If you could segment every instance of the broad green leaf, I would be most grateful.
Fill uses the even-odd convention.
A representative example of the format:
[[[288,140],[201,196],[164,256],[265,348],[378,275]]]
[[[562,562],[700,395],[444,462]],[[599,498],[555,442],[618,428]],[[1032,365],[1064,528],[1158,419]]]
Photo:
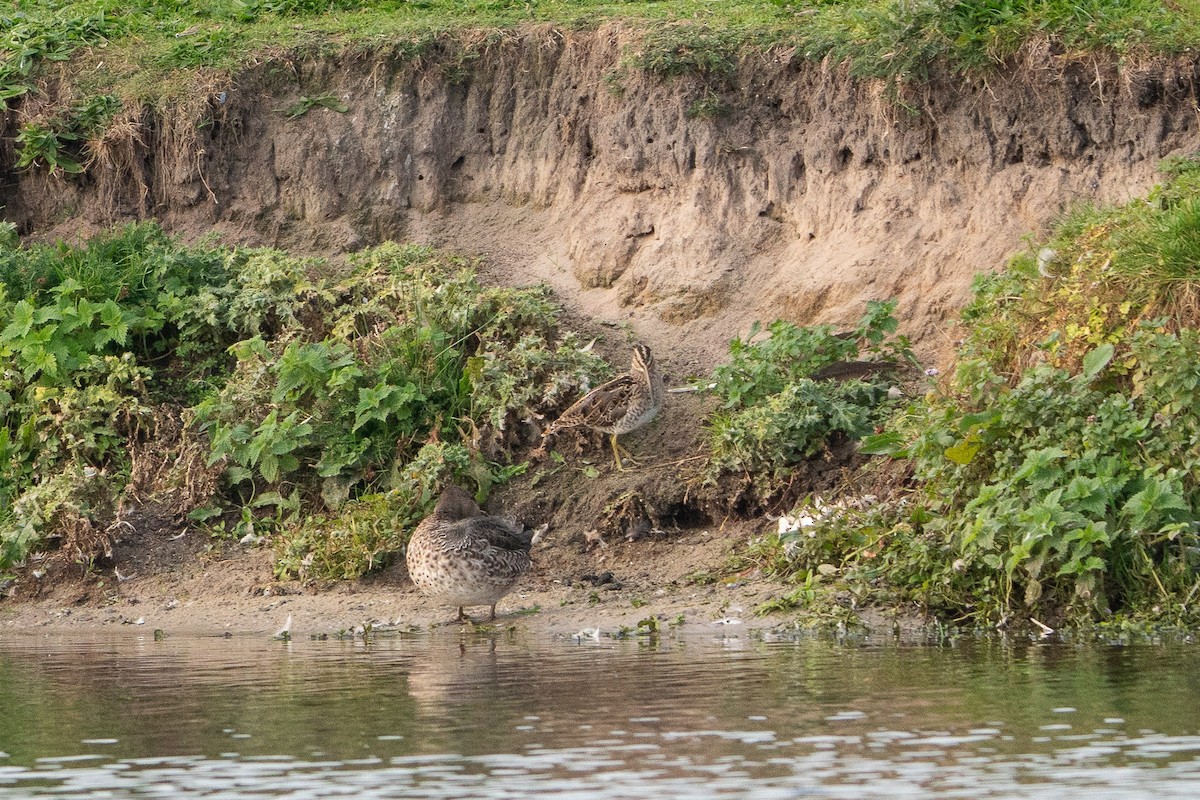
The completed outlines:
[[[900,433],[893,431],[888,431],[883,433],[871,435],[864,438],[859,448],[859,452],[868,455],[897,455],[903,451],[906,440]]]
[[[40,372],[52,377],[56,376],[58,371],[58,361],[52,353],[40,346],[28,347],[22,351],[22,360],[24,364],[23,375],[28,380]]]
[[[101,336],[104,341],[110,341],[123,346],[127,343],[129,329],[121,308],[115,301],[109,299],[99,308],[99,315],[102,326]]]
[[[1122,508],[1122,513],[1128,517],[1131,527],[1136,531],[1156,529],[1171,518],[1170,511],[1188,511],[1189,507],[1185,499],[1175,492],[1167,482],[1159,479],[1151,478],[1143,489],[1131,497]]]
[[[83,287],[75,278],[67,276],[58,286],[52,288],[51,293],[59,295],[61,297],[68,297],[83,292]]]
[[[39,325],[43,325],[48,322],[55,321],[59,321],[63,319],[63,310],[54,305],[48,305],[36,308],[34,312],[34,324]]]
[[[482,376],[485,364],[485,359],[480,356],[472,356],[467,359],[465,367],[463,371],[463,386],[468,389],[473,385],[478,383]]]
[[[201,523],[219,516],[223,513],[223,509],[219,506],[202,506],[193,509],[186,514],[187,518],[195,522]]]
[[[263,455],[257,466],[261,474],[269,483],[273,483],[277,480],[280,470],[279,460],[275,454],[268,453]]]
[[[359,401],[355,411],[355,423],[351,432],[355,432],[372,420],[385,421],[391,416],[407,417],[412,414],[405,406],[412,401],[419,399],[416,387],[411,384],[398,386],[382,383],[371,388],[359,388]]]
[[[98,312],[98,308],[86,298],[80,298],[73,310],[80,324],[85,327],[90,327]]]
[[[13,306],[10,322],[0,334],[0,341],[13,341],[28,335],[34,324],[34,308],[28,300],[21,300]]]
[[[226,474],[227,478],[232,485],[236,485],[253,480],[253,471],[243,466],[232,464],[226,468]]]
[[[1083,370],[1082,375],[1085,380],[1090,380],[1108,365],[1113,357],[1116,348],[1110,343],[1100,345],[1092,350],[1083,359],[1082,366]]]
[[[255,337],[238,342],[229,347],[229,351],[240,361],[245,361],[256,357],[265,360],[270,360],[272,355],[266,343],[261,337],[255,336]]]
[[[308,391],[315,391],[326,385],[330,377],[331,367],[326,346],[322,343],[308,343],[290,342],[279,357],[273,369],[277,376],[277,384],[272,396],[276,403],[290,397],[298,398]]]
[[[353,385],[356,380],[364,375],[362,371],[356,364],[352,363],[351,364],[334,369],[331,374],[329,379],[326,384],[326,389],[332,393],[344,387]]]
[[[267,492],[259,495],[254,498],[249,505],[253,508],[269,506],[283,506],[286,502],[280,493],[276,491],[274,492]]]
[[[1068,456],[1065,450],[1055,447],[1049,447],[1027,453],[1024,461],[1013,477],[1017,480],[1036,480],[1045,476],[1052,464]]]
[[[964,432],[976,427],[986,427],[1000,420],[1002,415],[1000,411],[992,409],[985,411],[966,414],[961,417],[958,424],[959,430]]]

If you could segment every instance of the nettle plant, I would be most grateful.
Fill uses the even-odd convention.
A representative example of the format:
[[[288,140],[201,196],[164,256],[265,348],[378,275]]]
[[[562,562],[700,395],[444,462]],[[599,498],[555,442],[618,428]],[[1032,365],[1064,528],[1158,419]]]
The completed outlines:
[[[0,249],[0,318],[7,321],[0,333],[0,532],[0,569],[19,561],[47,536],[61,536],[64,528],[100,530],[111,523],[112,506],[126,483],[130,466],[128,448],[152,422],[163,387],[157,379],[175,343],[180,321],[171,314],[171,306],[188,307],[187,301],[173,292],[183,291],[196,259],[171,257],[169,240],[153,226],[130,226],[77,248],[64,245],[20,246],[10,227]]]
[[[1049,245],[1014,260],[1007,271],[978,279],[975,298],[964,312],[965,340],[957,369],[934,391],[893,419],[886,433],[866,439],[863,450],[906,459],[915,488],[892,501],[824,516],[803,511],[814,522],[778,541],[798,572],[827,562],[861,586],[887,585],[934,608],[989,623],[1028,618],[1088,623],[1118,617],[1194,623],[1200,586],[1200,338],[1196,285],[1200,248],[1195,225],[1200,168],[1194,161],[1168,164],[1168,181],[1145,198],[1111,209],[1085,209],[1070,215]]]
[[[544,287],[514,290],[481,287],[469,263],[425,248],[390,244],[358,255],[343,277],[317,278],[329,265],[272,250],[181,246],[152,225],[139,225],[98,237],[83,246],[18,244],[9,225],[0,246],[0,435],[0,570],[24,560],[30,551],[70,530],[95,533],[100,544],[133,480],[139,498],[188,485],[171,496],[193,520],[253,540],[280,531],[289,572],[306,565],[338,575],[359,574],[377,564],[379,554],[397,550],[443,480],[456,480],[476,488],[481,499],[497,483],[524,469],[515,454],[534,434],[530,421],[565,402],[609,372],[607,365],[556,327],[557,311]],[[341,509],[347,507],[358,544],[348,548],[337,533]],[[394,525],[368,523],[363,510],[390,508]],[[160,429],[184,432],[160,441]],[[305,548],[329,548],[323,557]]]
[[[723,401],[721,407],[706,423],[711,454],[707,472],[711,480],[725,473],[749,475],[763,497],[771,495],[802,464],[825,451],[834,436],[856,441],[873,432],[895,405],[888,392],[895,372],[915,364],[906,337],[896,336],[895,301],[871,302],[856,328],[841,334],[829,324],[803,327],[782,321],[774,322],[764,331],[756,322],[745,339],[731,340],[729,362],[713,370],[711,391]],[[840,374],[838,366],[865,367]]]
[[[1006,273],[979,281],[976,298],[963,316],[970,326],[962,362],[944,396],[912,419],[919,434],[908,449],[926,492],[925,504],[932,518],[921,527],[945,540],[964,579],[984,573],[994,576],[993,617],[1021,607],[1042,613],[1101,619],[1114,612],[1188,615],[1189,598],[1200,589],[1200,366],[1195,291],[1200,245],[1196,227],[1200,164],[1176,160],[1165,165],[1168,180],[1143,200],[1108,209],[1084,209],[1067,218],[1051,246],[1015,261]]]
[[[354,257],[349,277],[308,290],[308,304],[270,336],[250,337],[229,348],[235,362],[229,380],[195,407],[196,420],[212,441],[210,464],[224,463],[231,493],[244,508],[263,509],[268,516],[246,515],[234,532],[244,534],[271,529],[270,516],[288,510],[275,526],[286,531],[279,545],[281,573],[314,577],[354,577],[379,565],[388,553],[398,552],[443,479],[476,487],[480,496],[525,468],[513,455],[531,442],[536,428],[525,424],[572,398],[610,370],[570,334],[557,334],[557,310],[544,287],[514,290],[482,287],[468,262],[443,256],[428,248],[390,244]],[[371,519],[372,510],[388,509],[388,522]]]
[[[1118,350],[1107,344],[1091,350],[1078,373],[1043,365],[1028,370],[1014,388],[977,363],[969,391],[981,401],[964,406],[936,402],[908,421],[922,429],[906,450],[924,487],[922,533],[941,539],[954,563],[947,577],[965,595],[973,586],[985,616],[998,619],[1021,607],[1055,616],[1102,617],[1114,610],[1140,610],[1171,605],[1195,590],[1200,559],[1200,494],[1195,477],[1200,463],[1200,417],[1194,411],[1200,401],[1200,338],[1193,331],[1169,332],[1149,321]]]
[[[428,248],[387,245],[356,258],[351,277],[315,292],[300,324],[286,327],[270,339],[256,337],[239,342],[229,350],[236,361],[230,381],[197,406],[197,418],[212,440],[212,460],[228,460],[230,482],[254,492],[286,482],[303,487],[318,487],[326,504],[335,508],[352,488],[387,489],[399,469],[428,441],[471,439],[482,455],[503,456],[516,441],[505,433],[522,420],[557,404],[594,380],[606,367],[568,335],[554,343],[557,312],[544,288],[513,290],[482,288],[465,262],[444,263]]]

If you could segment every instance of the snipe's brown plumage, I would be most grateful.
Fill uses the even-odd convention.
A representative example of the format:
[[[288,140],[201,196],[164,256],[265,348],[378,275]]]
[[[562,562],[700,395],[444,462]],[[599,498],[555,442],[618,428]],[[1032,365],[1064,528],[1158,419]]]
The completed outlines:
[[[633,349],[630,370],[595,388],[567,409],[545,432],[547,436],[565,428],[585,427],[608,433],[617,470],[623,470],[617,436],[630,432],[650,422],[658,413],[663,405],[664,393],[663,380],[649,347],[637,344]]]
[[[465,620],[464,606],[490,605],[490,619],[495,619],[496,604],[514,585],[531,564],[530,552],[533,534],[520,525],[500,517],[486,515],[468,493],[451,484],[444,489],[433,512],[418,525],[407,546],[406,559],[411,579],[421,592],[437,602],[458,608],[458,620]]]

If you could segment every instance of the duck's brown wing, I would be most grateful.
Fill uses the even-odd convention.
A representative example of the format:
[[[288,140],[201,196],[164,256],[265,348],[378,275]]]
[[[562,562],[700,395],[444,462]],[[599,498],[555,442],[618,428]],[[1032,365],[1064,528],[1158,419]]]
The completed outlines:
[[[499,517],[485,516],[455,522],[444,527],[443,535],[449,549],[479,553],[492,550],[514,553],[528,553],[531,548],[533,532],[525,530],[519,525]]]
[[[555,428],[586,426],[601,429],[611,427],[624,417],[628,409],[635,386],[635,382],[629,374],[623,374],[594,389],[566,410],[554,424]]]
[[[489,517],[484,520],[488,525],[480,526],[476,533],[484,537],[491,546],[500,550],[517,553],[519,552],[528,553],[532,545],[533,531],[524,530],[523,526],[493,517]]]

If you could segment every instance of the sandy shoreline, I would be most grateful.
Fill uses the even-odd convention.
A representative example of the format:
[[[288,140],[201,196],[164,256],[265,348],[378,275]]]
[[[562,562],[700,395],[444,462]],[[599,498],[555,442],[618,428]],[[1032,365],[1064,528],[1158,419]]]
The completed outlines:
[[[361,581],[335,582],[321,588],[274,580],[269,550],[239,550],[229,555],[182,563],[155,574],[130,574],[120,581],[112,570],[74,580],[59,580],[39,591],[25,586],[27,596],[0,600],[0,635],[24,631],[136,628],[167,633],[272,635],[288,626],[293,638],[350,633],[369,629],[415,631],[456,627],[454,610],[433,605],[416,591],[400,564]],[[686,577],[701,565],[714,563],[709,556],[723,545],[692,534],[680,540],[618,547],[619,552],[584,556],[593,562],[593,569],[563,570],[560,559],[540,559],[511,594],[500,601],[493,627],[560,636],[599,631],[599,635],[631,635],[656,623],[660,630],[757,630],[792,624],[786,614],[756,615],[760,604],[787,591],[788,587],[752,575],[700,583]],[[646,549],[670,550],[687,554],[687,559],[654,558]],[[479,625],[487,625],[487,607],[468,609]],[[662,574],[665,565],[673,565],[672,574]]]

